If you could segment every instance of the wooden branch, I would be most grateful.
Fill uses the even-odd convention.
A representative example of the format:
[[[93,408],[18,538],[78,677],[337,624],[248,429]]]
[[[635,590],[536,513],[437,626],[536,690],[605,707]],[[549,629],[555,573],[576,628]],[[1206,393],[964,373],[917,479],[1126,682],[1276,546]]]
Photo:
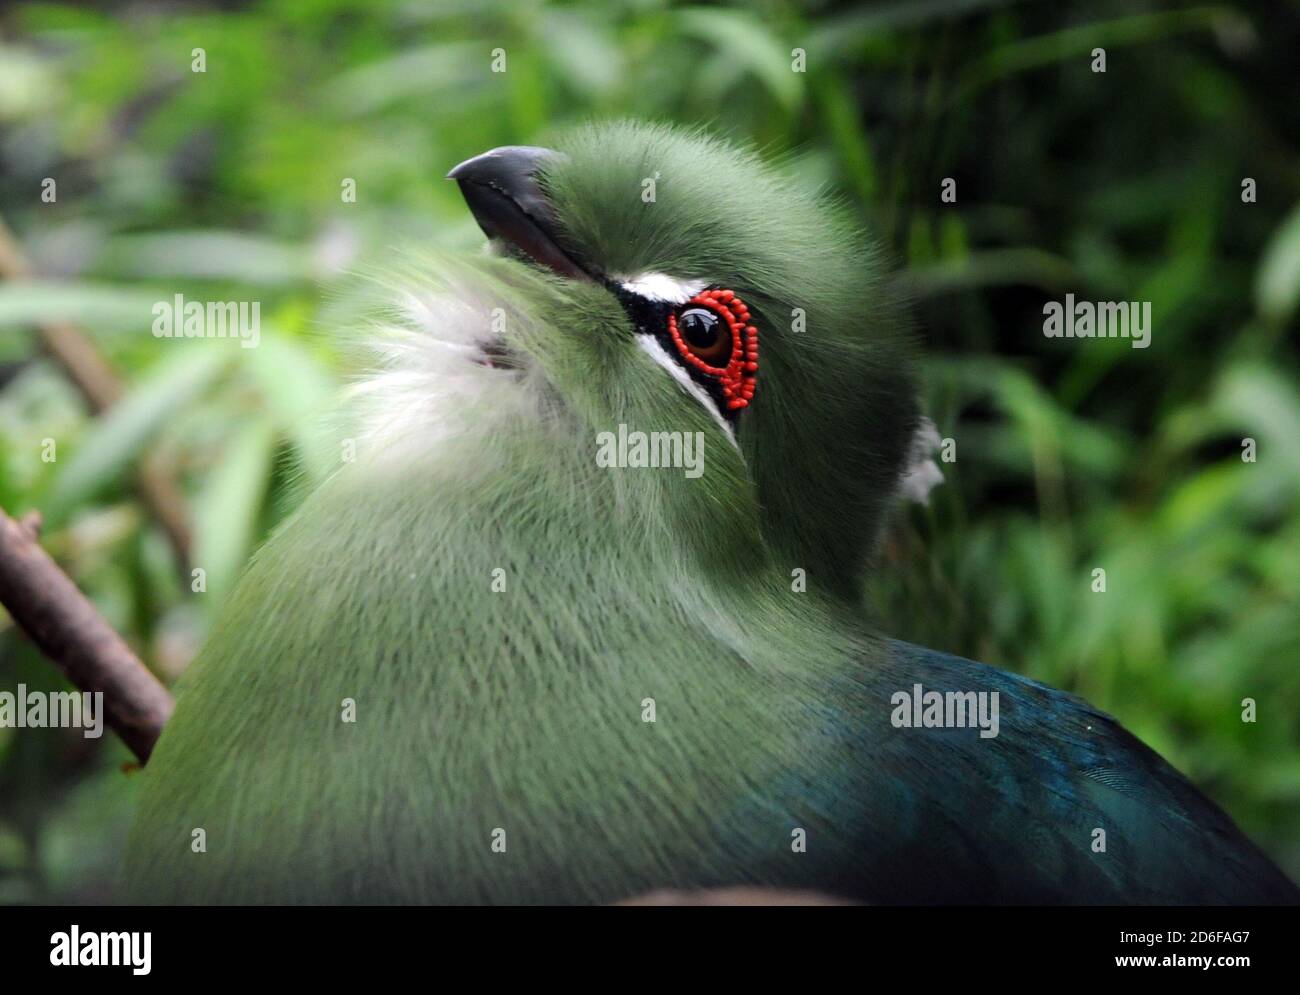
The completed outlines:
[[[92,341],[77,328],[64,322],[44,322],[37,328],[43,347],[83,396],[94,414],[100,414],[117,402],[124,393],[121,382]],[[146,458],[139,470],[137,489],[142,501],[165,532],[177,558],[183,584],[189,584],[191,534],[185,502],[173,479],[155,459]],[[0,278],[17,281],[25,281],[34,278],[32,267],[4,221],[0,218]]]
[[[37,542],[39,515],[29,515],[16,522],[0,510],[0,600],[15,622],[80,691],[102,692],[106,724],[115,731],[142,762],[146,762],[173,708],[172,696]]]

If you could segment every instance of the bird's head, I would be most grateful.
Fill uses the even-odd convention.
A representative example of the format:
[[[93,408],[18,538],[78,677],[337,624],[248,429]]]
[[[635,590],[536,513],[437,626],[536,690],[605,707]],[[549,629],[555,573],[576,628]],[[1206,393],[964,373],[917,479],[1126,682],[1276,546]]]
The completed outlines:
[[[704,440],[702,475],[675,469],[627,469],[625,488],[643,486],[665,510],[659,514],[705,547],[732,539],[763,547],[784,571],[803,567],[811,582],[844,595],[856,594],[885,510],[896,495],[919,419],[906,316],[894,303],[869,242],[836,205],[748,151],[701,134],[653,124],[593,124],[569,133],[551,149],[515,146],[490,150],[450,171],[498,258],[483,262],[497,291],[480,290],[483,315],[453,376],[474,378],[497,413],[507,407],[491,384],[526,383],[534,400],[511,415],[528,419],[557,413],[580,427],[593,465],[599,444],[629,433],[677,433]],[[450,279],[447,285],[464,299],[468,282]]]

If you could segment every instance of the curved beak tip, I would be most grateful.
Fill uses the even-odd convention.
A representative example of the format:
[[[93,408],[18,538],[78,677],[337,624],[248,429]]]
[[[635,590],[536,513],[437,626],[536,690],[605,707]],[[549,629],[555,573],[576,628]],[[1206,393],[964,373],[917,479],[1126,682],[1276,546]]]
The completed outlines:
[[[560,154],[550,149],[532,146],[501,146],[479,154],[463,161],[454,167],[446,174],[445,178],[482,183],[504,191],[514,187],[526,187],[532,184],[542,164],[549,160],[559,158]]]
[[[465,160],[449,171],[446,177],[458,182],[468,207],[486,236],[507,242],[532,259],[562,274],[575,278],[590,278],[586,271],[560,247],[558,218],[538,179],[543,163],[562,157],[548,148],[528,146],[502,146]]]

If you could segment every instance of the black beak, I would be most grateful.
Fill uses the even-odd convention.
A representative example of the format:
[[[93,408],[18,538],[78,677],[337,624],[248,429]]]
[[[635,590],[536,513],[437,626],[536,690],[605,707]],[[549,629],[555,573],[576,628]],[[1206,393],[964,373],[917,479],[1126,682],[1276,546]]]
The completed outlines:
[[[533,260],[567,277],[585,280],[593,278],[559,244],[556,216],[537,179],[538,172],[547,162],[561,155],[547,148],[524,146],[502,146],[464,161],[449,172],[447,178],[456,180],[469,207],[480,227],[490,239],[499,239],[511,245]]]

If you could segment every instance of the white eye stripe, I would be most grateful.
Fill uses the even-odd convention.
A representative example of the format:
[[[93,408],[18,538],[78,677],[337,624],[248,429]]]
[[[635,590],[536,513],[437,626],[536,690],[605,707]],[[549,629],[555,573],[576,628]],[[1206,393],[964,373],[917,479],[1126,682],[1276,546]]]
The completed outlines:
[[[730,442],[739,450],[732,426],[723,415],[712,397],[698,384],[694,381],[683,367],[671,357],[653,334],[637,334],[635,337],[639,346],[659,365],[665,369],[687,392],[703,405],[723,430]]]
[[[706,288],[710,284],[703,280],[681,280],[662,273],[647,272],[631,276],[616,276],[612,278],[626,291],[651,301],[678,304],[684,303]]]

